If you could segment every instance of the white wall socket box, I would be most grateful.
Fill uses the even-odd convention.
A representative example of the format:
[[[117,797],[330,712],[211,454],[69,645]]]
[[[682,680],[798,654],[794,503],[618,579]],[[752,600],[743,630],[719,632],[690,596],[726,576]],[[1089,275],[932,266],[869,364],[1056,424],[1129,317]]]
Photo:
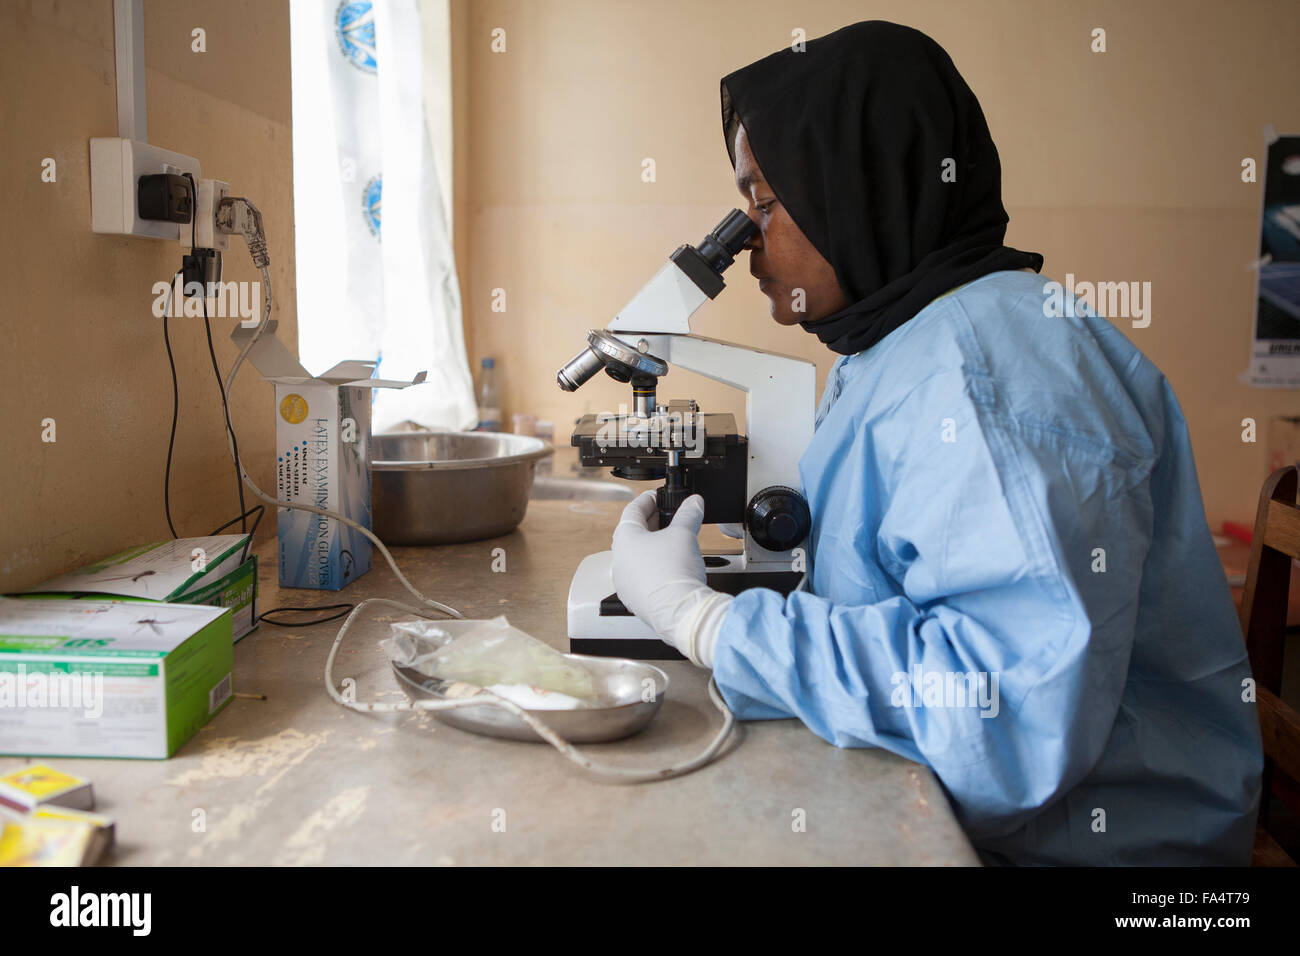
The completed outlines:
[[[230,235],[217,231],[215,218],[217,207],[221,200],[231,195],[229,184],[223,181],[207,179],[198,181],[198,193],[195,211],[196,217],[195,244],[196,248],[208,248],[223,251],[228,249]]]
[[[92,232],[177,240],[181,238],[182,224],[141,219],[138,214],[137,190],[140,177],[156,173],[192,174],[196,183],[202,178],[198,159],[142,142],[113,137],[90,139]]]

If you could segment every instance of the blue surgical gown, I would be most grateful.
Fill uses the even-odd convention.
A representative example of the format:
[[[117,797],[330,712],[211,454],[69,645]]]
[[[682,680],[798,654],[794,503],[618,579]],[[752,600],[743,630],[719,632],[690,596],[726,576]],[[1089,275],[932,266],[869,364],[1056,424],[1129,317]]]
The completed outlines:
[[[718,636],[713,673],[726,702],[740,719],[796,718],[837,747],[881,747],[932,768],[984,862],[1027,864],[1249,864],[1261,784],[1262,750],[1244,643],[1224,572],[1207,526],[1185,419],[1165,376],[1115,327],[1080,301],[1053,306],[1042,275],[997,271],[942,296],[869,350],[836,360],[818,411],[817,430],[798,467],[814,520],[808,550],[809,589],[785,596],[764,587],[744,591],[729,605]]]

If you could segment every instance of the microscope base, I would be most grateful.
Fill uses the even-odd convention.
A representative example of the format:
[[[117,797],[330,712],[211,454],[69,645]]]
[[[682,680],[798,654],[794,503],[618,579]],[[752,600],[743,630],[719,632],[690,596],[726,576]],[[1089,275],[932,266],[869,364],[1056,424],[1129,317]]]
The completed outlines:
[[[575,573],[568,596],[568,631],[571,653],[623,657],[641,660],[681,660],[686,659],[639,619],[631,614],[617,597],[612,584],[612,550],[586,556]],[[786,596],[792,591],[806,586],[803,572],[775,570],[722,569],[707,571],[707,584],[714,589],[734,595],[752,587],[768,587]],[[734,560],[740,556],[724,556]]]

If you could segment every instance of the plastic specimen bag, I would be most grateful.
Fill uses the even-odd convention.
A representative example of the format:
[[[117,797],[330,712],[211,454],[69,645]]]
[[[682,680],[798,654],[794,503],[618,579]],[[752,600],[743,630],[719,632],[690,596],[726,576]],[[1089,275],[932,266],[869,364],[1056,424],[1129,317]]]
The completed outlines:
[[[592,675],[584,666],[515,627],[503,616],[476,622],[411,621],[392,623],[390,638],[380,643],[392,662],[412,669],[426,676],[483,687],[529,709],[570,709],[589,706],[596,695]]]

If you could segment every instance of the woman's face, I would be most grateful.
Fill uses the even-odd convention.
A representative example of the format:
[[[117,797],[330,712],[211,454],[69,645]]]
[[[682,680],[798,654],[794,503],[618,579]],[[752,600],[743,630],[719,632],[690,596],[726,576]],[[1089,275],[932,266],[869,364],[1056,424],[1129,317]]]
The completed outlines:
[[[847,307],[849,303],[839,286],[832,266],[807,239],[785,210],[764,178],[749,147],[746,132],[742,124],[738,128],[735,145],[737,187],[748,203],[747,213],[760,230],[744,245],[750,252],[750,271],[760,282],[760,290],[770,298],[772,319],[785,326],[823,318]]]

